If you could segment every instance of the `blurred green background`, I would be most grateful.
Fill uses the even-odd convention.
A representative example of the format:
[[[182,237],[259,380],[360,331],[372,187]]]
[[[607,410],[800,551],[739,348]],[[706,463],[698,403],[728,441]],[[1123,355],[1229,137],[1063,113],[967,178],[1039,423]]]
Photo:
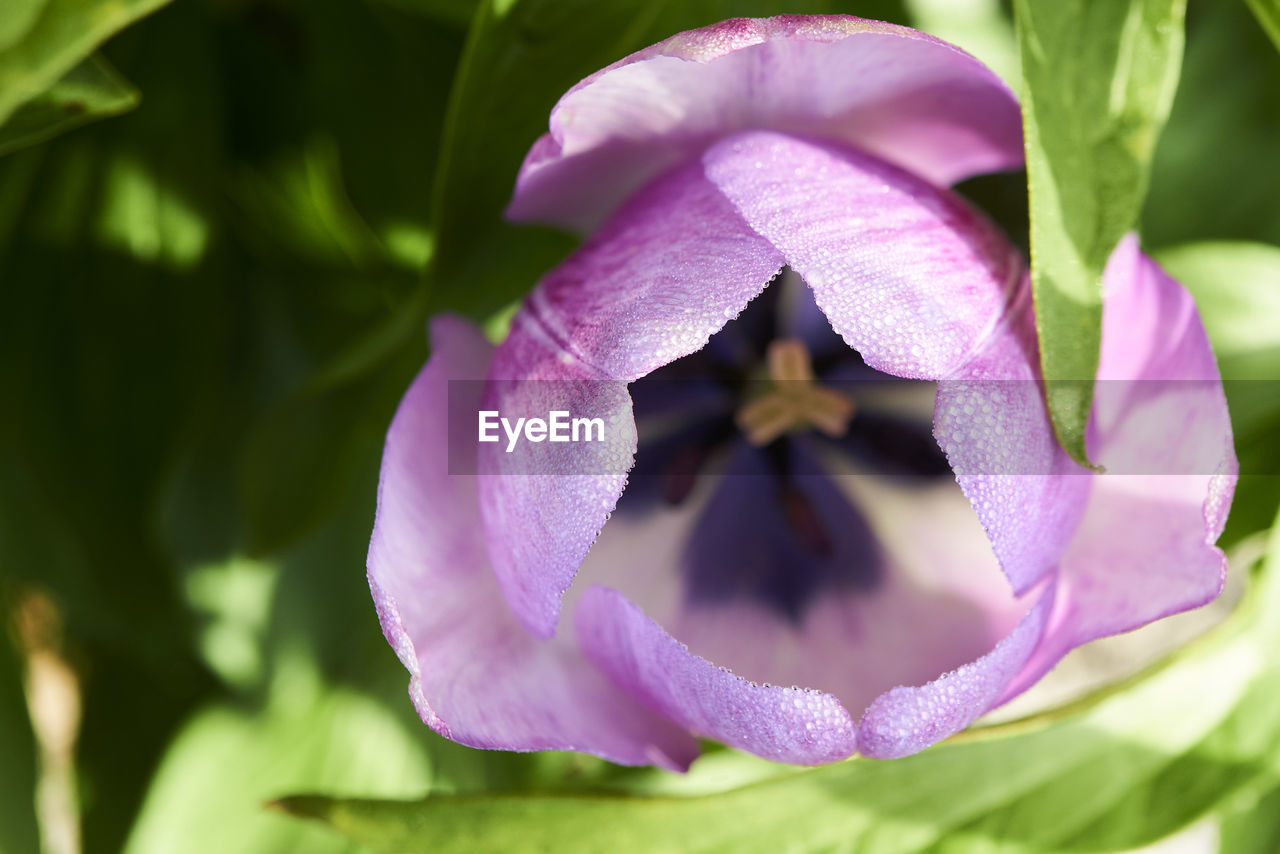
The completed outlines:
[[[406,697],[407,676],[382,639],[363,576],[382,438],[399,397],[426,356],[425,318],[445,308],[486,320],[518,297],[573,244],[562,236],[499,221],[520,160],[559,94],[583,75],[670,33],[733,16],[836,10],[915,25],[968,47],[1013,81],[1019,73],[1010,11],[994,1],[654,0],[421,0],[4,0],[0,16],[0,394],[0,610],[9,626],[0,645],[0,853],[40,851],[34,792],[39,752],[21,685],[41,649],[68,665],[84,712],[74,749],[74,822],[86,852],[365,851],[323,826],[262,808],[269,799],[301,793],[397,798],[605,786],[618,790],[726,788],[780,771],[714,751],[701,777],[676,782],[577,756],[488,754],[443,742],[418,721]],[[1246,543],[1272,525],[1280,492],[1277,402],[1244,381],[1280,379],[1280,249],[1280,209],[1280,57],[1244,1],[1191,0],[1181,87],[1157,150],[1141,226],[1144,241],[1195,289],[1223,361],[1246,472],[1225,542]],[[1258,759],[1278,740],[1275,675],[1249,672],[1236,693],[1270,705],[1227,707],[1076,826],[1017,838],[1016,850],[1094,850],[1147,842],[1207,812],[1229,816],[1222,838],[1240,851],[1280,851],[1280,770]],[[1051,804],[1063,785],[1090,786],[1061,769],[979,809],[950,850],[996,850],[1017,820],[997,816],[1033,797]],[[1026,245],[1025,174],[978,179],[961,186]],[[945,814],[949,796],[921,784],[952,756],[943,747],[933,765],[901,763],[898,784]],[[457,813],[457,820],[573,832],[523,804],[513,813]],[[378,818],[343,821],[310,802],[294,809],[322,815],[376,847]],[[858,843],[868,850],[923,850],[936,844],[883,837],[873,821]],[[431,850],[497,850],[454,826]],[[655,817],[622,801],[608,821],[652,824]],[[711,823],[737,802],[714,799],[688,822]],[[787,818],[794,850],[807,850],[803,810]],[[1254,620],[1235,634],[1274,639]],[[1264,742],[1229,741],[1246,730]]]

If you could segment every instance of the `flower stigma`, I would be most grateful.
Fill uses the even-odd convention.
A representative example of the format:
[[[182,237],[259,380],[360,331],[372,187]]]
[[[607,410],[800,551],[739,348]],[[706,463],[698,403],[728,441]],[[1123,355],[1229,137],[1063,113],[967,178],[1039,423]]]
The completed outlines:
[[[766,359],[769,379],[773,385],[768,392],[749,401],[736,414],[735,421],[752,445],[764,447],[786,433],[813,427],[833,439],[844,437],[856,409],[852,397],[816,383],[810,353],[800,339],[778,339],[769,344]]]

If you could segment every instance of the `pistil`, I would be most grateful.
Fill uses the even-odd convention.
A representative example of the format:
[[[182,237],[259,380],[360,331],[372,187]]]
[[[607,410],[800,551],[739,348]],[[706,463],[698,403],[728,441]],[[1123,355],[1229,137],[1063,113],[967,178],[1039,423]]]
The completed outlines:
[[[779,339],[770,343],[766,355],[767,374],[772,385],[768,392],[747,403],[736,415],[735,421],[750,443],[762,447],[789,432],[811,428],[838,439],[846,433],[855,411],[855,402],[848,396],[816,382],[809,351],[799,339]]]

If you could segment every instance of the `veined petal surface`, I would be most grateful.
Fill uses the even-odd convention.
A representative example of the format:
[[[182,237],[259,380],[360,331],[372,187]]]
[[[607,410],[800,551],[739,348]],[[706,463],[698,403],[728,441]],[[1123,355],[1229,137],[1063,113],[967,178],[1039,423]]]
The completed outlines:
[[[943,186],[976,174],[1019,167],[1023,159],[1020,112],[1014,95],[994,73],[958,48],[909,28],[845,16],[785,16],[769,19],[735,19],[681,34],[624,59],[579,83],[552,110],[549,133],[534,144],[523,165],[508,214],[512,219],[548,222],[586,233],[632,194],[664,171],[689,159],[717,139],[748,129],[773,129],[819,137],[872,154]]]

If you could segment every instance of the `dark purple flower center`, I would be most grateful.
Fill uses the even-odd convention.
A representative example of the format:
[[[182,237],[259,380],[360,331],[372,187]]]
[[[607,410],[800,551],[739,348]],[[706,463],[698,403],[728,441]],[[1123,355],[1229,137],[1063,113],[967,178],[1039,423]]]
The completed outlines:
[[[792,273],[785,272],[699,351],[649,374],[631,385],[639,436],[636,464],[617,512],[644,513],[659,503],[682,506],[706,478],[716,479],[682,550],[681,572],[688,601],[701,606],[747,600],[766,607],[794,624],[802,623],[807,608],[827,592],[868,592],[878,587],[885,568],[880,546],[866,519],[828,470],[841,458],[867,474],[936,478],[952,474],[933,437],[929,413],[882,405],[885,400],[922,383],[890,377],[871,368],[835,333],[814,303],[809,289]]]

